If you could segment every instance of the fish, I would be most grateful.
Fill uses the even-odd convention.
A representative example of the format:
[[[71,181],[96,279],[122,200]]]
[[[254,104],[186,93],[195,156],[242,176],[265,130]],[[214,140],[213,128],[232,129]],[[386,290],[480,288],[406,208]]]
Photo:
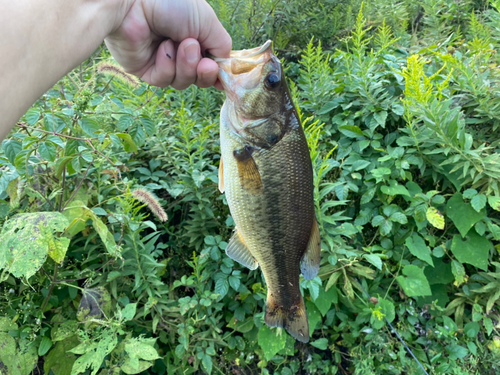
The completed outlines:
[[[309,326],[304,302],[299,285],[300,272],[308,280],[313,279],[319,271],[321,255],[320,234],[314,208],[313,170],[307,142],[298,114],[291,97],[280,60],[273,53],[271,40],[261,46],[249,50],[232,51],[229,58],[214,58],[219,67],[218,77],[226,93],[226,99],[220,112],[220,139],[221,157],[219,167],[219,190],[224,193],[236,228],[229,241],[226,250],[228,256],[251,270],[261,267],[267,286],[267,296],[264,321],[270,327],[282,327],[297,340],[307,343],[309,339]]]

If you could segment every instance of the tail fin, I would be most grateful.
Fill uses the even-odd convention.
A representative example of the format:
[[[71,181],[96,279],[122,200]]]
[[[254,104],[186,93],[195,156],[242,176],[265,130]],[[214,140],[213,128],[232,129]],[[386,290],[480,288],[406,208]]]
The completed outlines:
[[[304,303],[302,296],[300,294],[300,301],[297,303],[287,307],[277,304],[272,297],[272,296],[268,294],[267,299],[265,317],[265,323],[270,327],[278,327],[285,328],[291,336],[300,341],[305,343],[309,342],[309,329],[308,320]]]

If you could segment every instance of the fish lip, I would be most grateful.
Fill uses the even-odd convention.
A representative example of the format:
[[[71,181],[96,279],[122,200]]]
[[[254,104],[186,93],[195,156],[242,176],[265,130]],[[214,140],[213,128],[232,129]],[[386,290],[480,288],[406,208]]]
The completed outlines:
[[[229,96],[231,100],[236,99],[233,86],[239,74],[243,73],[247,73],[262,65],[268,61],[273,54],[272,49],[272,40],[267,40],[264,44],[256,48],[233,51],[231,51],[229,58],[222,58],[214,57],[208,54],[207,57],[209,57],[217,63],[219,67],[219,72],[218,77],[224,89]]]

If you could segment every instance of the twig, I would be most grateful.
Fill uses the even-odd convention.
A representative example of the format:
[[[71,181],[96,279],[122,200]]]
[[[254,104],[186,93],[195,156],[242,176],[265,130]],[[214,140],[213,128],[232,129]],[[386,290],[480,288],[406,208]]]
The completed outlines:
[[[58,211],[61,212],[62,212],[62,208],[64,193],[65,186],[66,174],[66,165],[65,165],[62,172],[63,176],[62,177],[62,189],[61,198],[60,198]]]
[[[48,292],[47,296],[45,299],[41,308],[42,313],[43,313],[50,298],[54,287],[56,283],[55,282],[58,272],[58,265],[59,264],[55,263],[54,267],[54,272]]]
[[[93,162],[90,162],[79,184],[75,190],[72,195],[66,203],[62,209],[63,212],[64,210],[69,203],[70,203],[77,193],[81,187],[84,181],[85,180],[90,169],[93,164]]]

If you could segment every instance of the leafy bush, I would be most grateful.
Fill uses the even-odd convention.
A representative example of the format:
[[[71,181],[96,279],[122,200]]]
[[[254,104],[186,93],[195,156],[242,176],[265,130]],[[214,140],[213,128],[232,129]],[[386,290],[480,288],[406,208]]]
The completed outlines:
[[[315,174],[315,204],[322,237],[322,264],[315,280],[301,280],[310,325],[311,343],[298,343],[280,329],[269,329],[262,320],[267,288],[260,273],[243,268],[223,254],[234,225],[224,197],[217,189],[217,168],[219,161],[218,114],[224,95],[213,90],[161,90],[138,82],[111,63],[105,48],[64,78],[26,113],[0,149],[0,342],[0,361],[11,373],[28,374],[37,364],[40,372],[59,374],[100,373],[214,373],[423,374],[387,323],[391,323],[429,374],[497,374],[500,361],[500,219],[499,164],[500,74],[496,49],[500,40],[500,2],[439,1],[361,2],[326,2],[212,1],[219,15],[232,34],[237,48],[252,46],[272,36],[284,61],[308,141]]]

